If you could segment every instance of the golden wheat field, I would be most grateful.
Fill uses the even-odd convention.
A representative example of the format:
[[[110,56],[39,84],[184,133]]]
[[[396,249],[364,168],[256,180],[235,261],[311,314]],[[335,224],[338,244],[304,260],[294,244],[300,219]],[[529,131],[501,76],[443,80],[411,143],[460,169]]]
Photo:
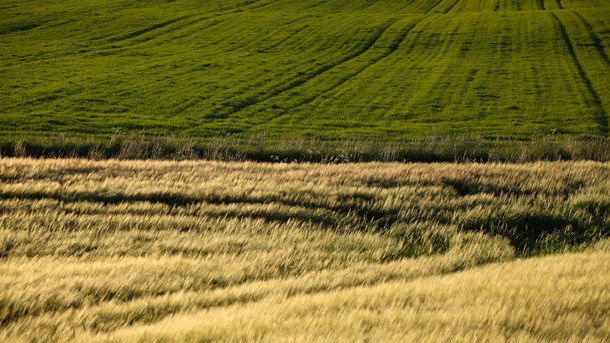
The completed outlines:
[[[542,162],[527,164],[270,164],[247,162],[4,159],[0,159],[0,341],[156,342],[261,341],[382,341],[439,342],[568,341],[609,342],[610,334],[610,163],[586,162]]]

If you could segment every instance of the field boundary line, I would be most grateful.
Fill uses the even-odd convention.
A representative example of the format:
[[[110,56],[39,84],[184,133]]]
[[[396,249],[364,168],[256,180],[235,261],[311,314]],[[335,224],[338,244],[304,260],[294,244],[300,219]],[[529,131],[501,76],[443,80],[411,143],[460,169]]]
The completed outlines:
[[[549,12],[552,17],[559,28],[559,32],[578,71],[579,76],[585,84],[595,106],[595,119],[600,127],[600,129],[604,135],[607,135],[609,130],[608,125],[608,116],[602,105],[601,99],[595,90],[583,66],[577,56],[576,51],[564,25],[554,12]]]

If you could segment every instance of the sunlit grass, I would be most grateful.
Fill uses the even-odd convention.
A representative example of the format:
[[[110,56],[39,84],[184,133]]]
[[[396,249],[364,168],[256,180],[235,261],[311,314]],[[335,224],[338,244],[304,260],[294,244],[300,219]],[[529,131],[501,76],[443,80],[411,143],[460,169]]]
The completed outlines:
[[[255,163],[1,159],[0,172],[0,340],[17,341],[81,340],[142,341],[256,340],[347,341],[362,339],[419,341],[496,339],[603,341],[608,334],[608,249],[610,166],[605,162],[551,162],[527,164],[267,164]]]

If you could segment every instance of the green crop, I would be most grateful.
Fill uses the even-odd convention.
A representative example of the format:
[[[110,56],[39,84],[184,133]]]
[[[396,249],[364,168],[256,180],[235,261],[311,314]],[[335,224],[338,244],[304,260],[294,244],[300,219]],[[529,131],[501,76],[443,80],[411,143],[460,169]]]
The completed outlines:
[[[99,0],[69,1],[5,0],[0,7],[0,138],[6,142],[53,133],[65,133],[96,141],[108,140],[114,128],[148,134],[172,134],[205,137],[266,132],[273,138],[298,133],[324,138],[383,137],[401,139],[437,135],[472,135],[495,138],[528,138],[556,134],[598,136],[607,137],[610,106],[610,1],[526,0],[511,1],[473,0],[352,1],[274,0],[149,1]]]

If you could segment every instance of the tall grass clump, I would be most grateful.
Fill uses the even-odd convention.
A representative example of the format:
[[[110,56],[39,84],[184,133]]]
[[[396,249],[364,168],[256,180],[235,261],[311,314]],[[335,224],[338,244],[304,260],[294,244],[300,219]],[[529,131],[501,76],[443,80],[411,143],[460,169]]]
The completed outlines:
[[[581,160],[610,161],[610,141],[604,138],[582,137],[541,137],[524,140],[508,139],[488,139],[481,137],[455,136],[433,136],[403,140],[374,137],[327,139],[307,135],[270,136],[265,132],[243,135],[230,135],[218,137],[179,136],[173,135],[148,135],[115,129],[109,139],[85,139],[81,136],[60,134],[18,140],[15,144],[10,141],[0,146],[6,156],[55,158],[60,157],[85,157],[93,159],[115,158],[125,160],[158,159],[176,160],[193,159],[229,161],[286,162],[310,162],[333,163],[368,162],[506,162],[522,163],[540,161]]]

